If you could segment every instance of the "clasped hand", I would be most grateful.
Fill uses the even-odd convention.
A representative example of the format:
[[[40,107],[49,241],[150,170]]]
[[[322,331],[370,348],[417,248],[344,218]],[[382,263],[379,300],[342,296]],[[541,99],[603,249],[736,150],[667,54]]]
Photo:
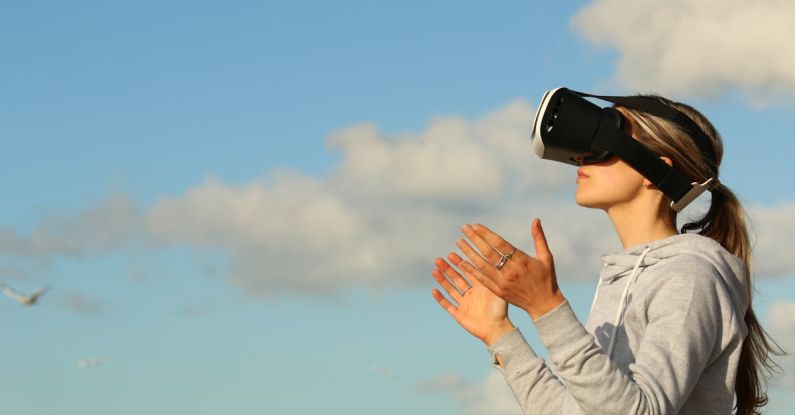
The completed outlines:
[[[565,300],[557,285],[553,257],[549,249],[540,221],[536,218],[533,222],[531,232],[535,247],[536,257],[529,255],[515,247],[484,225],[464,225],[461,230],[471,243],[462,238],[455,243],[467,259],[451,252],[447,257],[453,266],[441,258],[435,260],[436,269],[431,273],[448,295],[449,299],[437,289],[433,288],[433,297],[464,329],[490,345],[513,327],[507,315],[507,304],[511,303],[527,312],[534,320],[551,310]],[[502,258],[511,253],[507,261]]]

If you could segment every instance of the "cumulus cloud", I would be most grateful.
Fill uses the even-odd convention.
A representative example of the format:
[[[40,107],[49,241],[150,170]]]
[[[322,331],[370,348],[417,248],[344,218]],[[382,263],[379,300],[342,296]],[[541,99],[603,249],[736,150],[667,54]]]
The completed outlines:
[[[381,376],[389,380],[394,382],[399,380],[399,377],[395,371],[391,368],[386,367],[374,364],[370,364],[370,372],[377,375]]]
[[[76,364],[77,368],[82,369],[93,368],[103,366],[109,363],[110,359],[106,357],[91,357],[79,360]]]
[[[415,133],[383,134],[375,125],[361,124],[332,133],[327,140],[330,150],[341,152],[340,162],[327,178],[310,177],[299,172],[279,171],[265,180],[233,185],[211,177],[180,194],[163,196],[147,209],[139,209],[128,197],[119,196],[79,214],[45,222],[30,235],[0,229],[0,253],[43,261],[58,255],[80,256],[137,242],[156,248],[175,245],[222,252],[226,276],[247,295],[264,299],[289,294],[327,296],[353,286],[378,290],[398,286],[428,286],[434,258],[454,250],[462,224],[479,222],[489,226],[519,248],[534,253],[529,230],[532,217],[542,218],[560,279],[593,279],[600,268],[600,255],[621,249],[620,244],[604,211],[584,209],[574,204],[575,168],[539,159],[532,154],[528,134],[534,108],[524,100],[516,100],[473,121],[455,116],[440,116],[430,121],[426,129]],[[795,272],[795,257],[783,253],[787,236],[794,232],[795,204],[751,209],[752,221],[759,233],[757,251],[757,275],[782,275]]]
[[[618,0],[595,0],[579,12],[571,21],[574,28],[595,45],[613,49],[619,54],[615,76],[617,82],[633,90],[651,91],[682,96],[708,96],[718,94],[729,88],[739,89],[758,101],[777,96],[782,91],[790,95],[795,93],[795,29],[795,3],[788,0],[764,0],[760,1],[720,0],[691,1],[685,0],[644,0],[629,2]]]
[[[232,255],[232,280],[250,294],[266,296],[288,292],[328,293],[352,285],[375,287],[427,283],[433,258],[451,251],[464,223],[481,222],[489,225],[521,248],[530,249],[529,225],[533,216],[545,217],[551,246],[558,249],[559,269],[566,278],[587,278],[598,265],[598,256],[587,256],[593,252],[613,249],[617,239],[582,237],[586,235],[611,235],[607,221],[601,215],[572,207],[575,171],[569,167],[540,160],[531,153],[528,134],[533,107],[520,99],[474,121],[452,116],[435,118],[424,131],[413,134],[384,135],[374,125],[356,125],[330,135],[329,147],[342,152],[342,162],[328,179],[315,179],[296,173],[280,173],[267,182],[232,187],[212,178],[181,195],[160,199],[147,216],[147,227],[159,241],[222,248]]]
[[[455,116],[440,116],[430,121],[427,128],[417,133],[384,134],[373,125],[355,125],[333,133],[328,138],[329,149],[342,153],[341,162],[328,178],[315,178],[296,172],[278,172],[266,180],[232,186],[212,177],[181,194],[163,197],[147,210],[138,209],[129,198],[118,197],[82,213],[44,223],[30,235],[0,229],[0,252],[41,260],[60,255],[79,256],[138,240],[158,246],[175,244],[222,250],[229,256],[229,278],[247,293],[261,298],[293,292],[325,295],[353,285],[378,288],[428,283],[433,258],[451,251],[464,223],[484,222],[521,248],[530,249],[529,225],[533,216],[545,217],[551,246],[558,249],[558,266],[565,278],[583,278],[590,273],[582,260],[595,249],[608,250],[598,238],[582,238],[584,234],[610,235],[606,220],[593,221],[595,213],[571,208],[575,172],[570,167],[537,159],[531,152],[529,133],[534,108],[524,100],[516,100],[473,121]],[[598,265],[598,258],[592,258],[592,266]]]
[[[23,235],[16,231],[0,227],[0,251],[3,255],[34,260],[46,260],[56,255],[79,256],[112,248],[142,237],[143,223],[142,213],[127,195],[118,195],[76,214],[52,218],[43,222],[29,235]]]
[[[769,311],[769,331],[778,344],[791,355],[776,358],[777,363],[781,366],[782,372],[782,376],[776,379],[776,386],[791,387],[795,386],[795,350],[795,321],[792,316],[795,316],[795,302],[776,302],[771,307]]]
[[[750,221],[749,225],[754,236],[754,248],[755,252],[753,266],[756,273],[765,276],[779,276],[795,274],[795,258],[789,248],[792,236],[795,235],[795,203],[791,203],[768,207],[752,207],[748,209]]]
[[[482,382],[476,383],[468,381],[459,375],[453,374],[444,374],[417,384],[416,388],[419,392],[430,393],[443,393],[451,395],[460,405],[464,414],[469,415],[513,415],[521,412],[521,408],[506,382],[502,374],[495,370],[490,372]]]

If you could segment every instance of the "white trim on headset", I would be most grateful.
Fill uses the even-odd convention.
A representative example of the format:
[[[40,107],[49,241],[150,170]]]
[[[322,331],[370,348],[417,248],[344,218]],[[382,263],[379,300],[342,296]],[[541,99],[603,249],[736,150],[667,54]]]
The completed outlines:
[[[532,144],[534,153],[539,157],[543,159],[546,151],[540,131],[542,122],[540,115],[546,113],[546,108],[555,92],[563,87],[559,87],[549,91],[546,91],[539,105],[538,105],[536,114],[534,120],[534,124],[531,136],[532,136]]]

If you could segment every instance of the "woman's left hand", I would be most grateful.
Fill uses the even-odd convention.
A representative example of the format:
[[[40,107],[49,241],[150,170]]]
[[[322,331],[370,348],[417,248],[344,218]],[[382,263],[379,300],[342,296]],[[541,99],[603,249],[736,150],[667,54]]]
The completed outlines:
[[[531,231],[535,246],[536,256],[531,256],[516,248],[486,226],[478,224],[463,226],[463,232],[474,245],[475,249],[464,239],[458,240],[457,245],[470,261],[461,261],[460,267],[475,278],[493,293],[527,312],[534,320],[561,304],[565,299],[561,293],[557,283],[553,258],[539,220],[533,220]]]

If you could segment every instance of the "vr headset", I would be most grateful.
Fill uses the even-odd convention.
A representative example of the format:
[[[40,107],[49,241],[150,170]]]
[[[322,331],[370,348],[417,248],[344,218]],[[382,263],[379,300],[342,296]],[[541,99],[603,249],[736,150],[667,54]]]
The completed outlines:
[[[532,142],[534,153],[541,158],[574,165],[590,164],[603,161],[615,155],[623,160],[658,187],[671,201],[670,206],[678,213],[705,191],[717,184],[717,166],[715,154],[708,136],[695,122],[686,115],[652,97],[638,96],[598,96],[561,88],[557,88],[545,93],[539,106],[533,123]],[[624,131],[626,121],[622,113],[611,107],[602,108],[589,101],[585,97],[597,98],[624,107],[634,109],[672,121],[689,134],[699,149],[702,158],[712,166],[713,175],[702,183],[692,182],[681,173],[667,164],[655,154]]]

